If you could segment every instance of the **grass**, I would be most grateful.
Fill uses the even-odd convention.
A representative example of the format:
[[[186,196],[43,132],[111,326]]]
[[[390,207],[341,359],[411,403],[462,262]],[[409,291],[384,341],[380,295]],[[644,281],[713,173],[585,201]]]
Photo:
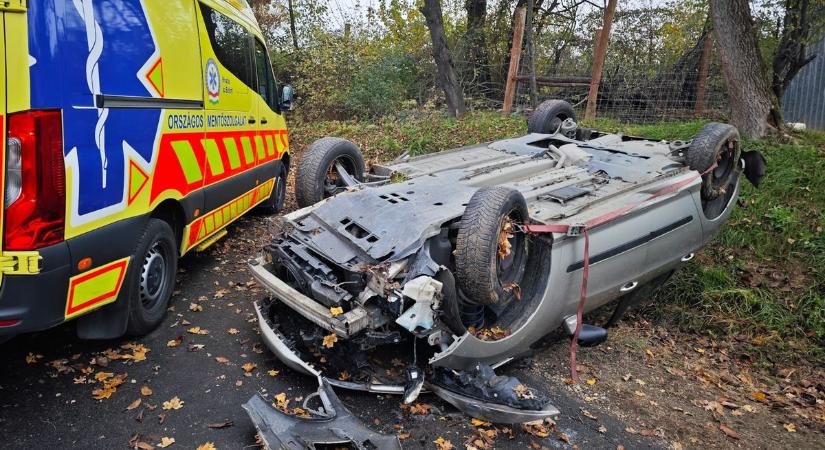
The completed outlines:
[[[759,149],[766,157],[770,168],[761,188],[755,189],[744,181],[739,206],[721,233],[694,261],[679,272],[659,295],[655,306],[645,313],[660,324],[719,338],[737,338],[742,350],[761,361],[785,362],[798,359],[825,361],[825,232],[825,133],[803,132],[788,136],[743,143],[746,149]],[[526,132],[526,121],[521,117],[505,117],[493,112],[476,112],[459,121],[436,112],[414,112],[373,122],[334,121],[293,124],[292,131],[293,146],[299,151],[315,139],[328,135],[344,137],[359,143],[369,161],[387,161],[408,150],[415,155],[518,135]],[[646,125],[631,125],[600,119],[584,125],[603,130],[660,139],[690,140],[706,122],[693,121]]]

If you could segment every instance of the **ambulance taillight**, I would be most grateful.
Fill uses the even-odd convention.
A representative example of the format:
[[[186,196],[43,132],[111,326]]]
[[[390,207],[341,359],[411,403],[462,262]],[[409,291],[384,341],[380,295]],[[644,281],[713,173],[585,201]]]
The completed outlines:
[[[44,110],[16,113],[8,116],[8,128],[6,149],[4,241],[3,248],[7,250],[34,250],[64,241],[66,199],[65,170],[63,155],[62,120],[60,111]]]

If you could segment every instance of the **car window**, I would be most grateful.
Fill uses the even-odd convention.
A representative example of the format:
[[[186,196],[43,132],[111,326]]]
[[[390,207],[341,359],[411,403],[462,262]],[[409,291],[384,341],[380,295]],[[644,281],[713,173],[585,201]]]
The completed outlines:
[[[274,112],[279,110],[278,100],[277,87],[274,78],[269,58],[265,46],[257,39],[255,39],[256,52],[257,82],[257,91]]]
[[[228,17],[201,3],[201,8],[209,38],[216,56],[222,65],[248,86],[254,86],[253,81],[254,77],[251,56],[251,35],[245,28]]]

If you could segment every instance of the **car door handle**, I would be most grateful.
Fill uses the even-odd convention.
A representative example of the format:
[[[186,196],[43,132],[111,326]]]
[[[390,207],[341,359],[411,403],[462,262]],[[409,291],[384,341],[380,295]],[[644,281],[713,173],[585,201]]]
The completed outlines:
[[[632,282],[628,283],[620,288],[620,292],[625,293],[629,292],[633,290],[637,287],[639,283],[634,281],[635,282]]]
[[[248,123],[250,124],[254,124],[256,123],[256,119],[251,117],[248,119]]]
[[[261,120],[261,124],[268,124],[268,120],[266,118],[262,118]]]

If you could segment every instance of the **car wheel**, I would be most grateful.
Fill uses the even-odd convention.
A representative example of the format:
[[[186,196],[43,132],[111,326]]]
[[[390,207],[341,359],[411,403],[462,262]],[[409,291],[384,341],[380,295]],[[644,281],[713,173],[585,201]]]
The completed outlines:
[[[129,316],[127,332],[131,335],[141,336],[149,333],[162,322],[174,287],[178,256],[175,235],[169,224],[164,221],[152,218],[149,222],[143,234],[139,240],[133,257],[131,274],[128,280],[130,292],[129,301]]]
[[[685,153],[685,161],[690,168],[704,174],[701,192],[702,200],[710,201],[724,195],[733,181],[738,176],[741,153],[741,140],[738,130],[731,125],[719,123],[709,123],[700,130]],[[715,168],[708,172],[715,164]]]
[[[526,234],[518,229],[528,220],[528,212],[525,199],[519,191],[498,186],[480,188],[472,197],[465,209],[458,232],[455,255],[457,284],[465,296],[471,301],[480,305],[505,304],[519,294],[527,259],[527,250]]]
[[[548,100],[541,103],[532,114],[528,121],[528,132],[546,134],[554,133],[559,130],[563,121],[569,118],[576,121],[576,114],[572,107],[568,102],[561,100]]]
[[[282,210],[284,205],[286,194],[287,171],[284,165],[281,165],[277,175],[274,179],[274,187],[269,199],[261,205],[260,209],[267,214],[275,214]]]
[[[358,181],[364,181],[365,164],[362,153],[356,145],[349,141],[343,139],[331,137],[326,137],[318,140],[309,146],[298,162],[296,173],[295,193],[298,206],[302,208],[312,205],[324,199],[332,196],[346,189],[347,185],[346,178],[351,177]]]

